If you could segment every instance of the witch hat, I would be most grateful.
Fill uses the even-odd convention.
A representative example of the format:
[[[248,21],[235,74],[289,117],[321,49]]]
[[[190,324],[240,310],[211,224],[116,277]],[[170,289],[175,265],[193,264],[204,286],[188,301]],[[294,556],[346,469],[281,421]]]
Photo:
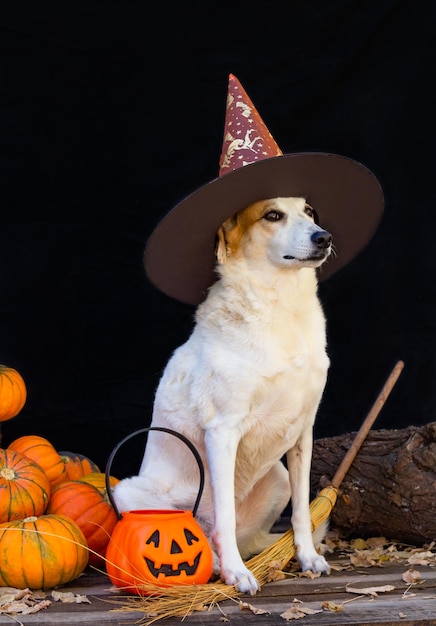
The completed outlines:
[[[275,197],[304,197],[309,204],[316,209],[321,225],[332,234],[337,255],[322,266],[318,280],[325,280],[354,258],[365,247],[376,231],[383,212],[383,192],[374,174],[359,162],[336,154],[313,152],[283,154],[238,79],[231,73],[229,79],[224,134],[218,177],[195,191],[174,207],[157,226],[147,241],[144,256],[146,274],[153,284],[164,293],[185,303],[196,305],[206,298],[208,289],[217,279],[215,268],[216,260],[214,252],[216,231],[225,220],[252,202]]]

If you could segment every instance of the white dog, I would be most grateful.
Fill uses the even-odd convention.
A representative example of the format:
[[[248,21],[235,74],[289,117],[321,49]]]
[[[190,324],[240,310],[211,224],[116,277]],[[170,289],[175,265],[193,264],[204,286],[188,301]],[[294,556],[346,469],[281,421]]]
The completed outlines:
[[[189,339],[174,352],[166,367],[157,389],[151,426],[166,427],[184,434],[197,448],[204,462],[206,474],[205,487],[198,511],[197,518],[217,555],[218,573],[226,584],[235,585],[240,592],[254,594],[259,588],[258,582],[242,560],[259,552],[279,537],[269,531],[286,506],[292,494],[292,524],[298,561],[303,570],[330,573],[329,565],[314,547],[309,510],[310,471],[314,420],[325,385],[329,362],[326,352],[325,318],[318,298],[316,270],[332,252],[332,236],[316,224],[315,211],[300,197],[282,197],[254,203],[224,222],[218,233],[216,254],[218,279],[209,290],[207,298],[197,309],[195,326]],[[192,509],[198,492],[199,476],[197,464],[191,452],[176,438],[166,433],[151,431],[139,475],[122,480],[115,489],[114,497],[120,511],[139,509]],[[286,454],[288,472],[280,459]]]

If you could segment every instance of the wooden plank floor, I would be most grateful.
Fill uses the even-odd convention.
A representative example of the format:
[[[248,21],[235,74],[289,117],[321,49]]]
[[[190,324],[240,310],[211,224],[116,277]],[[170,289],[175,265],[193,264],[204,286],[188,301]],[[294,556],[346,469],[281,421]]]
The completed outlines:
[[[195,612],[184,619],[176,617],[159,620],[154,623],[169,626],[177,624],[221,624],[227,622],[234,625],[265,626],[288,623],[281,615],[293,606],[316,611],[312,614],[303,614],[301,625],[306,626],[397,625],[410,626],[436,625],[436,566],[415,566],[415,570],[421,573],[420,583],[409,589],[402,576],[409,566],[389,563],[382,567],[356,568],[349,571],[332,571],[331,575],[312,579],[297,577],[288,578],[283,581],[269,583],[254,597],[242,595],[233,600],[227,600],[207,612]],[[29,615],[18,614],[14,615],[0,614],[0,624],[45,625],[64,624],[70,626],[77,624],[93,626],[111,624],[146,624],[151,620],[145,617],[143,605],[139,610],[127,611],[128,599],[134,597],[136,602],[143,601],[135,596],[124,595],[112,586],[107,576],[88,568],[81,577],[58,590],[86,596],[89,603],[63,603],[55,600],[46,608]],[[346,591],[347,586],[363,588],[391,585],[396,589],[373,597],[366,595],[362,597]],[[258,615],[248,609],[242,610],[239,605],[240,601],[266,612]],[[340,611],[326,610],[322,608],[326,601],[344,609]]]

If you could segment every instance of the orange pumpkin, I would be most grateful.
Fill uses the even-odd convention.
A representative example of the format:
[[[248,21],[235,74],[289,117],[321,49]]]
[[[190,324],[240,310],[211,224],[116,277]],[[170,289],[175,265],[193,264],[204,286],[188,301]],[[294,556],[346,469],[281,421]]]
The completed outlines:
[[[106,486],[106,477],[105,473],[99,472],[93,472],[80,478],[80,481],[85,482],[91,484],[96,487],[105,497],[107,493]],[[110,476],[109,479],[110,483],[110,487],[114,488],[113,487],[121,481],[114,476]]]
[[[104,556],[112,531],[117,521],[116,513],[107,498],[94,486],[82,481],[65,481],[53,489],[49,503],[46,510],[47,513],[60,514],[65,515],[76,522],[82,531],[87,541],[90,550],[89,563],[98,564]]]
[[[58,484],[64,480],[65,470],[65,466],[61,457],[51,442],[42,436],[34,435],[25,435],[15,440],[9,444],[8,448],[25,455],[40,465],[46,473],[52,487]]]
[[[50,495],[50,483],[43,469],[32,460],[21,453],[6,449],[0,449],[0,522],[6,522],[33,516],[39,516],[43,514],[47,506]]]
[[[79,576],[87,566],[88,560],[88,551],[85,537],[75,522],[65,516],[57,515],[44,515],[39,517],[31,516],[23,520],[0,524],[0,586],[5,586],[22,589],[46,589],[67,583]]]
[[[59,453],[65,465],[65,475],[64,480],[79,480],[84,476],[96,472],[100,472],[99,467],[90,459],[84,455],[67,451],[60,451]]]
[[[19,372],[13,368],[0,364],[0,422],[9,420],[17,415],[22,409],[26,401],[27,395],[27,390],[24,380]]]

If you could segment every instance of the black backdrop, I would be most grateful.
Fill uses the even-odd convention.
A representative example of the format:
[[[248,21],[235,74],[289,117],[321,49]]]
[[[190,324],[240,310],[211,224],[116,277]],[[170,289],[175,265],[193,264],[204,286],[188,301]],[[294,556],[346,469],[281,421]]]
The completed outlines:
[[[0,361],[17,368],[26,380],[29,398],[20,416],[2,424],[3,446],[19,435],[34,433],[48,437],[58,449],[86,453],[103,467],[111,450],[122,437],[148,424],[155,386],[171,351],[186,339],[192,327],[193,308],[166,297],[147,282],[141,261],[145,242],[154,225],[181,198],[217,176],[222,139],[228,73],[238,76],[283,151],[331,151],[363,161],[379,178],[387,200],[382,225],[362,255],[319,288],[327,318],[331,369],[314,434],[319,438],[357,429],[397,359],[405,360],[405,369],[376,424],[377,428],[397,428],[434,421],[436,400],[436,323],[434,226],[435,4],[396,0],[269,0],[265,2],[132,2],[15,2],[1,9],[0,56],[0,295]],[[121,453],[116,472],[120,476],[138,469],[142,441]]]

